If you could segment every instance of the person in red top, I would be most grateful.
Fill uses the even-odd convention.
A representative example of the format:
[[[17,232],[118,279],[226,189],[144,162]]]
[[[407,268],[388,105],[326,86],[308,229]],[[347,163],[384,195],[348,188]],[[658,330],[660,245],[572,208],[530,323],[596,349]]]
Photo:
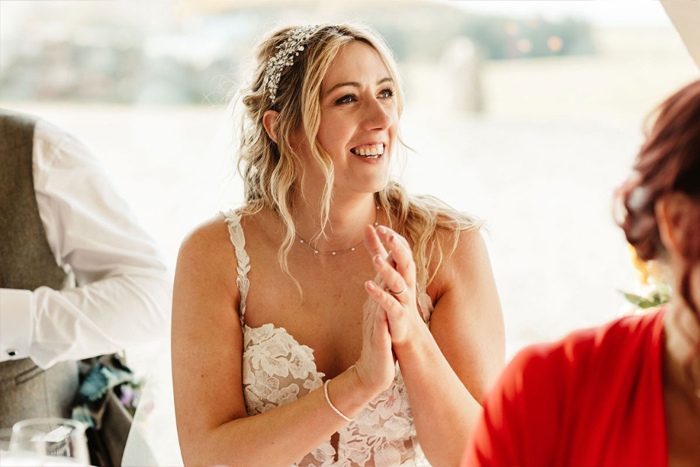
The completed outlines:
[[[576,331],[556,343],[534,345],[520,352],[510,363],[484,401],[484,410],[474,429],[460,466],[633,466],[700,465],[700,232],[700,80],[688,85],[663,102],[655,114],[656,118],[637,157],[632,174],[616,193],[620,206],[617,220],[639,257],[645,261],[658,260],[668,265],[674,294],[666,307],[641,316],[628,316],[598,328]]]

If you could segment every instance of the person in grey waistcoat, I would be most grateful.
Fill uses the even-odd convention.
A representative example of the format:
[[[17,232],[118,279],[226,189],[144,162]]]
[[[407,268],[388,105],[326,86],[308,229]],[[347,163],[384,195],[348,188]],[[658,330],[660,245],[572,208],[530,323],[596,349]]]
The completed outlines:
[[[85,145],[62,130],[40,119],[0,109],[0,428],[10,427],[19,420],[37,417],[68,417],[78,384],[77,360],[114,352],[163,337],[168,331],[171,295],[170,273],[153,239],[141,228],[127,205],[117,193],[106,173]]]

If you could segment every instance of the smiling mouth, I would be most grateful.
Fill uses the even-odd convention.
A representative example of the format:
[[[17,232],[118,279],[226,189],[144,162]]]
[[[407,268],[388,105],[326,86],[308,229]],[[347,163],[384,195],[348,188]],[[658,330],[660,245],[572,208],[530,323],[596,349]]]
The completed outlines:
[[[349,151],[358,156],[370,159],[376,159],[382,156],[384,152],[384,143],[379,143],[381,144],[376,144],[357,147]]]

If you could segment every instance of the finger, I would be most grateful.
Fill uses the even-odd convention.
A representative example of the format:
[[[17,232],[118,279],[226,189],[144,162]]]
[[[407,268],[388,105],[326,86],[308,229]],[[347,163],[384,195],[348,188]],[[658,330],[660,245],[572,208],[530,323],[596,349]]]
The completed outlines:
[[[370,294],[370,299],[375,306],[371,312],[366,314],[367,318],[373,321],[370,323],[372,327],[372,336],[375,342],[382,343],[391,342],[391,337],[389,333],[389,325],[387,316],[384,310],[379,305],[374,298],[374,293],[380,289],[371,281],[367,281],[365,284],[366,288]]]
[[[372,257],[379,255],[385,257],[388,255],[386,250],[382,244],[382,242],[377,234],[376,229],[370,225],[366,225],[363,231],[364,243],[366,248]]]
[[[410,250],[411,248],[410,244],[407,239],[389,227],[385,226],[378,226],[376,230],[381,241],[386,244],[388,239],[392,235],[394,235],[404,244],[406,248]]]
[[[393,296],[381,289],[371,281],[367,281],[365,284],[367,290],[370,295],[384,312],[390,329],[398,324],[405,314],[405,307],[397,300]]]
[[[398,292],[407,291],[408,287],[404,278],[386,259],[379,255],[378,255],[373,258],[373,265],[383,281],[391,291],[399,295],[394,295],[395,299],[402,301],[406,300],[402,297],[407,294]]]
[[[366,301],[363,308],[363,321],[368,329],[371,329],[376,314],[379,306],[373,298],[369,296]]]
[[[374,318],[378,305],[370,295],[363,305],[363,332],[366,331],[371,333],[371,330],[373,326]]]
[[[415,285],[416,271],[411,249],[405,239],[395,232],[387,227],[382,226],[376,230],[379,235],[387,244],[391,250],[393,259],[396,264],[396,269],[404,279],[409,287],[413,288]]]
[[[414,260],[411,251],[396,235],[392,234],[388,240],[392,252],[393,258],[396,264],[396,269],[405,280],[409,287],[413,287],[415,284],[416,269]]]

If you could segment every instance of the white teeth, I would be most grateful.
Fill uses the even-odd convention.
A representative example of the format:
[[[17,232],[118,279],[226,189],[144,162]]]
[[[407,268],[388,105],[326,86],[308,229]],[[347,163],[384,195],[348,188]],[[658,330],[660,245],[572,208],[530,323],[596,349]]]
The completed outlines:
[[[384,150],[384,144],[376,144],[378,145],[373,145],[357,149],[351,150],[357,155],[363,156],[365,157],[376,158],[383,154]]]

